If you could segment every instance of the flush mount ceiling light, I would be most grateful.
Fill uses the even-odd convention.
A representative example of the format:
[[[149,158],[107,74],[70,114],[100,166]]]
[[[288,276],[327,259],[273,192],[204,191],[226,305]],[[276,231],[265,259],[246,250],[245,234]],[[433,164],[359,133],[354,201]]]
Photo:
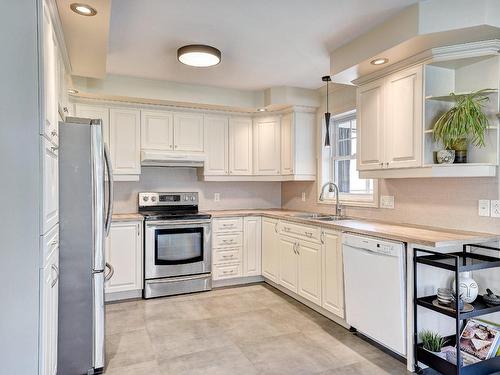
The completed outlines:
[[[86,4],[80,3],[72,3],[70,6],[71,10],[76,13],[80,15],[87,16],[95,16],[97,13],[96,9]]]
[[[372,60],[370,63],[373,65],[382,65],[388,62],[389,60],[386,58],[379,58]]]
[[[177,54],[178,60],[182,63],[189,66],[198,67],[209,67],[214,66],[220,63],[221,59],[221,51],[213,47],[206,45],[188,45],[182,47],[178,49]]]
[[[70,89],[67,90],[68,94],[78,94],[79,91],[75,89],[70,88]]]

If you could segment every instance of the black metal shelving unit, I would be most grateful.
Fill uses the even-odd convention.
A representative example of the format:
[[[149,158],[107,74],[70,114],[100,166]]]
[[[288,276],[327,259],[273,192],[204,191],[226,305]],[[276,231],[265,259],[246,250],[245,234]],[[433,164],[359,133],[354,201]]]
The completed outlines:
[[[492,374],[500,371],[500,357],[496,357],[463,367],[461,351],[457,343],[460,339],[461,329],[468,319],[500,311],[500,306],[488,306],[480,295],[473,304],[474,310],[469,312],[459,312],[457,301],[453,310],[433,305],[433,301],[438,297],[433,295],[418,297],[417,290],[418,283],[417,265],[422,264],[450,271],[455,273],[455,290],[459,290],[459,273],[500,267],[500,258],[475,253],[471,253],[472,248],[500,252],[500,248],[482,245],[471,245],[463,245],[462,252],[444,253],[414,248],[413,260],[414,288],[414,343],[415,367],[419,373],[418,363],[420,362],[445,375],[483,375]],[[418,305],[451,318],[455,319],[455,335],[446,337],[448,344],[456,347],[457,357],[457,364],[452,363],[424,349],[422,344],[418,344],[418,316],[417,309]]]

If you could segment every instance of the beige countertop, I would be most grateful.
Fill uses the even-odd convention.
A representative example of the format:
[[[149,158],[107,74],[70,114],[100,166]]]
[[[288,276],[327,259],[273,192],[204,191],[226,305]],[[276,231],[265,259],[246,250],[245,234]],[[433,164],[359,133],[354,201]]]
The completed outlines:
[[[350,219],[328,222],[319,220],[296,217],[293,216],[300,212],[287,210],[273,209],[267,210],[233,210],[207,211],[215,218],[219,218],[235,216],[248,216],[257,215],[296,222],[306,224],[315,225],[340,231],[375,236],[393,240],[433,247],[438,247],[467,244],[468,243],[477,243],[500,239],[500,235],[485,233],[453,230],[431,227],[425,227],[406,224],[397,224],[393,223],[352,218]]]
[[[122,214],[113,214],[112,217],[112,222],[118,222],[137,221],[143,221],[144,217],[140,214],[136,213],[126,213]]]

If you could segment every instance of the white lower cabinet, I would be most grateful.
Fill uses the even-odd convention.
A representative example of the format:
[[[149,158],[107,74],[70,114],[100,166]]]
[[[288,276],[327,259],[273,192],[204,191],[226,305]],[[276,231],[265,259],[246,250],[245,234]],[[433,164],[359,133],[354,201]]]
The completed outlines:
[[[297,243],[298,263],[298,294],[303,297],[318,305],[321,305],[321,296],[322,292],[321,287],[321,269],[322,263],[321,248],[321,244],[318,244],[305,241],[300,241]]]
[[[343,270],[343,263],[341,243],[341,233],[331,230],[324,230],[322,234],[323,251],[322,252],[322,307],[344,319],[344,293]]]
[[[112,222],[110,233],[106,240],[105,253],[106,262],[113,266],[114,272],[111,278],[105,282],[105,292],[108,298],[111,293],[139,291],[143,289],[143,266],[142,235],[142,222],[136,221],[130,222]]]
[[[279,278],[279,284],[285,287],[294,293],[298,293],[298,257],[296,251],[297,240],[286,236],[281,236],[279,239],[280,267]]]
[[[261,217],[244,217],[244,235],[243,258],[243,276],[261,276]]]
[[[278,228],[279,224],[279,220],[263,217],[262,222],[262,275],[275,283],[279,283],[280,261],[280,245]]]
[[[58,225],[48,232],[43,238],[43,254],[44,256],[43,267],[40,271],[41,295],[41,326],[40,345],[41,349],[40,364],[40,375],[57,375],[58,315],[59,260]]]
[[[47,233],[48,230],[54,227],[59,221],[59,189],[58,166],[58,155],[57,146],[55,146],[45,138],[41,137],[43,157],[43,198],[42,221],[42,233]]]

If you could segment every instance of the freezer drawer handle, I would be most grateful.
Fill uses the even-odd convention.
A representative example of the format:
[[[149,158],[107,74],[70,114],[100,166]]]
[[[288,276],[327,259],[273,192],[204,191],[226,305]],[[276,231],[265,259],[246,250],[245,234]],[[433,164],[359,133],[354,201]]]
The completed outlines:
[[[114,273],[114,267],[110,264],[107,262],[106,261],[106,266],[109,270],[109,271],[105,276],[105,281],[107,281],[111,279]]]

